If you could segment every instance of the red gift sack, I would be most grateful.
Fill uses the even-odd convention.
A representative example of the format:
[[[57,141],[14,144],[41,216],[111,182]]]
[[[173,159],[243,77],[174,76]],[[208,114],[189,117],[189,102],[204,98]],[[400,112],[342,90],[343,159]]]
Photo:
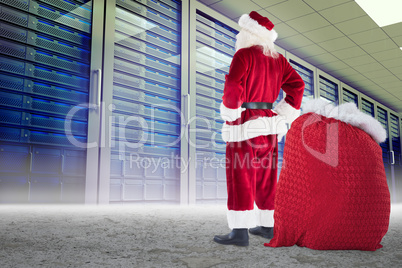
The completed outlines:
[[[383,142],[386,138],[386,133],[379,122],[373,118],[359,111],[354,104],[350,103],[335,107],[321,100],[314,100],[304,106],[306,113],[294,121],[287,135],[284,150],[284,163],[277,186],[275,201],[274,223],[274,238],[264,246],[272,247],[291,246],[296,245],[313,249],[326,250],[361,250],[374,251],[382,247],[380,243],[388,229],[390,212],[390,195],[387,183],[382,157],[382,150],[377,142]]]

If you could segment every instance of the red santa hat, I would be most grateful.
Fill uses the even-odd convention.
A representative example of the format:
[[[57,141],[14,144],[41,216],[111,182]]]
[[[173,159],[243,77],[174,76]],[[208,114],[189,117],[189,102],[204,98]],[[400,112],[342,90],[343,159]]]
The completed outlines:
[[[276,31],[272,28],[274,28],[274,24],[266,17],[261,16],[260,14],[255,11],[253,11],[249,14],[245,14],[241,16],[238,23],[241,28],[246,30],[258,36],[260,36],[264,38],[269,38],[273,43],[277,39],[278,35]]]

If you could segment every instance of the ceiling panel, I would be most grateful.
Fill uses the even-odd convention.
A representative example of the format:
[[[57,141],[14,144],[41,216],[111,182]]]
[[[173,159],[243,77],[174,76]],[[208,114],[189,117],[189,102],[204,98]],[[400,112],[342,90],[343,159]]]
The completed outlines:
[[[401,66],[402,64],[402,54],[400,58],[399,57],[388,60],[385,60],[381,61],[382,65],[383,65],[388,68],[397,67]]]
[[[257,4],[261,7],[264,8],[268,7],[284,2],[288,1],[289,0],[253,0],[251,1]]]
[[[383,27],[382,28],[390,37],[394,37],[401,36],[402,34],[402,22],[399,23]]]
[[[346,59],[359,56],[364,55],[367,53],[360,48],[361,47],[354,46],[356,47],[352,47],[335,51],[331,52],[333,55],[340,59]]]
[[[401,85],[402,87],[402,81],[396,81],[390,82],[392,81],[387,81],[382,84],[382,87],[387,90],[389,88],[397,88],[399,87],[402,91]]]
[[[382,29],[378,28],[374,28],[367,31],[365,31],[354,34],[349,35],[348,38],[349,38],[357,44],[360,45],[370,43],[381,40],[387,39],[389,38],[388,36]]]
[[[342,4],[353,1],[354,0],[330,0],[332,1],[324,0],[304,0],[304,2],[308,4],[310,6],[317,11],[319,11],[325,9]]]
[[[260,8],[260,7],[254,3],[250,1],[237,1],[234,5],[232,0],[223,0],[221,1],[211,5],[210,7],[211,7],[217,11],[224,14],[228,17],[232,19],[239,17],[243,14],[245,13],[249,13],[252,11],[261,9]]]
[[[390,88],[386,88],[386,90],[390,92],[392,94],[396,94],[402,96],[402,91],[401,86],[397,86],[399,87]]]
[[[352,1],[353,2],[348,2],[340,5],[320,11],[320,14],[326,18],[330,23],[334,24],[356,18],[356,17],[365,16],[366,14],[360,7],[356,2]]]
[[[368,72],[371,72],[379,70],[383,70],[384,68],[384,66],[377,62],[376,62],[369,64],[361,65],[357,67],[355,67],[358,71],[364,74]]]
[[[366,79],[366,80],[359,81],[355,83],[359,89],[363,89],[363,92],[368,92],[368,89],[375,87],[377,87],[375,83],[370,80]]]
[[[321,54],[326,53],[326,50],[315,44],[311,44],[313,45],[310,45],[302,47],[292,50],[289,51],[294,54],[299,55],[299,57],[306,57],[313,56]]]
[[[402,36],[400,36],[392,38],[393,41],[400,47],[402,47]]]
[[[366,74],[369,78],[370,79],[374,81],[373,79],[378,78],[376,77],[380,77],[393,76],[393,75],[389,70],[385,69],[381,70],[379,70],[372,72],[367,72]]]
[[[316,13],[311,13],[313,14],[306,15],[286,22],[287,24],[295,29],[301,33],[318,29],[330,25],[323,17]]]
[[[346,35],[348,35],[360,32],[365,31],[376,28],[378,27],[372,19],[368,16],[363,16],[353,19],[335,24],[336,27]]]
[[[398,66],[400,67],[397,67],[390,69],[392,72],[394,74],[398,76],[402,75],[402,61],[400,65]]]
[[[278,39],[282,39],[299,34],[296,30],[292,28],[288,25],[285,23],[278,23],[280,24],[275,24],[274,28],[276,32],[277,30],[278,35]]]
[[[390,39],[385,39],[383,40],[382,40],[374,42],[367,44],[361,45],[361,49],[362,47],[366,52],[370,53],[374,53],[397,48],[399,47],[395,44],[395,42]]]
[[[397,77],[401,80],[402,80],[402,74],[396,74]],[[401,89],[402,91],[402,86]],[[401,101],[402,101],[402,100],[401,99]]]
[[[298,17],[304,16],[308,14],[314,13],[314,10],[312,9],[306,4],[302,1],[288,0],[290,1],[283,2],[273,6],[269,7],[267,10],[279,18],[283,21],[287,21]],[[247,2],[249,1],[245,1],[243,2]]]
[[[402,90],[400,90],[398,91],[394,93],[393,93],[399,100],[399,106],[400,104],[400,100],[402,100]],[[398,103],[396,99],[394,99],[394,101],[398,106]]]
[[[347,77],[358,74],[358,72],[352,68],[348,68],[344,69],[335,71],[336,74],[339,75],[344,76],[342,77]]]
[[[346,37],[344,36],[342,37],[319,43],[318,44],[319,46],[323,48],[329,52],[336,51],[341,49],[350,48],[355,46],[355,44]]]
[[[382,98],[390,97],[393,95],[391,95],[387,92],[383,90],[369,90],[369,94],[368,95],[374,99],[379,100],[383,99]],[[381,100],[380,102],[382,103]]]
[[[363,75],[359,73],[356,73],[356,74],[348,76],[345,76],[345,80],[349,82],[350,84],[350,82],[355,83],[361,81],[368,80],[366,79],[368,78]]]
[[[381,76],[373,78],[372,79],[375,83],[379,84],[382,88],[386,89],[386,87],[384,87],[384,83],[386,83],[390,81],[396,82],[400,80],[395,76],[393,75],[383,75],[385,76]]]
[[[336,61],[325,63],[321,65],[316,66],[317,68],[322,69],[327,71],[328,70],[336,71],[337,70],[349,68],[349,67],[345,62],[338,60]]]
[[[377,63],[377,61],[371,57],[372,56],[366,54],[361,56],[350,58],[345,59],[344,62],[353,67],[359,66],[365,64],[370,64]]]
[[[285,45],[287,49],[291,50],[292,49],[299,48],[305,46],[314,44],[313,43],[313,42],[304,36],[300,34],[281,39],[280,43]]]
[[[333,26],[328,26],[322,28],[307,32],[303,32],[303,36],[304,35],[315,42],[315,43],[319,43],[330,40],[345,36],[343,34],[343,33]]]
[[[395,59],[400,59],[402,63],[402,52],[400,49],[396,48],[391,50],[383,51],[375,53],[371,53],[372,56],[379,61],[383,61]]]
[[[340,59],[338,59],[334,56],[328,53],[325,54],[309,57],[302,58],[305,60],[308,62],[309,62],[314,65],[319,65],[326,64],[332,62],[338,61]]]

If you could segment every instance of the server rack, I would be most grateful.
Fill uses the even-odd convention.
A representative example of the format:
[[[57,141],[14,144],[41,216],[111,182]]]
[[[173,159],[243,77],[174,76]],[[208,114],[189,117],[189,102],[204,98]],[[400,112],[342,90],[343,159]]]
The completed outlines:
[[[402,154],[400,130],[400,119],[394,114],[390,113],[390,129],[391,153],[390,157],[391,171],[391,185],[392,189],[391,191],[392,197],[392,201],[396,203],[401,201],[402,199]]]
[[[335,105],[339,104],[338,92],[339,88],[338,84],[334,82],[322,75],[319,75],[319,87],[320,91],[319,96],[324,99]]]
[[[225,75],[228,73],[232,58],[235,52],[234,46],[235,46],[237,31],[200,11],[197,11],[196,18],[196,104],[196,140],[195,144],[196,166],[196,199],[197,203],[216,202],[226,200],[227,195],[226,186],[225,161],[226,143],[222,140],[221,133],[221,129],[224,122],[220,117],[219,109],[222,99],[225,80]]]
[[[305,84],[305,89],[303,95],[301,109],[303,113],[303,107],[305,103],[309,100],[313,99],[315,95],[315,75],[312,67],[305,62],[301,63],[302,61],[293,56],[289,56],[288,59],[291,65],[301,77]],[[284,139],[278,143],[278,179],[280,174],[283,163],[283,154],[285,143],[286,135]]]
[[[342,98],[343,102],[352,102],[356,104],[357,107],[358,105],[358,95],[347,89],[343,88],[342,91]]]
[[[315,89],[314,80],[314,71],[307,67],[303,64],[298,63],[296,60],[290,59],[289,62],[296,71],[301,77],[303,80],[305,84],[305,89],[303,95],[302,104],[302,108],[307,101],[313,99],[314,97],[314,87]]]
[[[374,103],[370,101],[365,99],[366,98],[362,98],[361,100],[362,104],[361,109],[362,112],[367,114],[373,117],[375,117],[375,107]]]
[[[380,143],[380,144],[382,151],[383,161],[389,187],[392,187],[391,171],[390,150],[391,150],[390,145],[388,132],[389,128],[388,111],[378,106],[377,107],[377,119],[381,124],[387,131],[387,138],[384,142]]]
[[[0,104],[2,112],[0,118],[0,202],[84,202],[86,166],[86,149],[75,146],[85,144],[87,139],[88,109],[81,103],[87,103],[89,99],[92,16],[92,1],[84,0],[55,0],[51,1],[17,0],[1,0],[0,5]]]
[[[107,51],[113,55],[111,116],[110,125],[110,172],[108,176],[110,183],[110,196],[109,201],[115,203],[142,201],[151,202],[179,202],[180,192],[180,153],[181,129],[183,117],[181,111],[181,2],[166,0],[162,1],[150,0],[137,1],[129,0],[117,0],[115,4],[113,21],[114,27],[114,41],[112,45],[113,51]]]

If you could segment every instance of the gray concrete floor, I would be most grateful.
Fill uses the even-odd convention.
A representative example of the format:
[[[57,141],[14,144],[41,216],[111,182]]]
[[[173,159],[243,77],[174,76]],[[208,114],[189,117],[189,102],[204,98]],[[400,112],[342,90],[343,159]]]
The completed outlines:
[[[402,205],[396,205],[392,207],[390,227],[382,242],[383,248],[374,252],[356,251],[318,251],[295,246],[286,248],[268,248],[263,246],[265,239],[254,236],[250,237],[250,247],[224,246],[212,242],[213,235],[228,233],[225,206],[220,205],[212,206],[123,206],[34,206],[14,206],[2,205],[0,209],[0,267],[171,267],[388,267],[402,267]]]

